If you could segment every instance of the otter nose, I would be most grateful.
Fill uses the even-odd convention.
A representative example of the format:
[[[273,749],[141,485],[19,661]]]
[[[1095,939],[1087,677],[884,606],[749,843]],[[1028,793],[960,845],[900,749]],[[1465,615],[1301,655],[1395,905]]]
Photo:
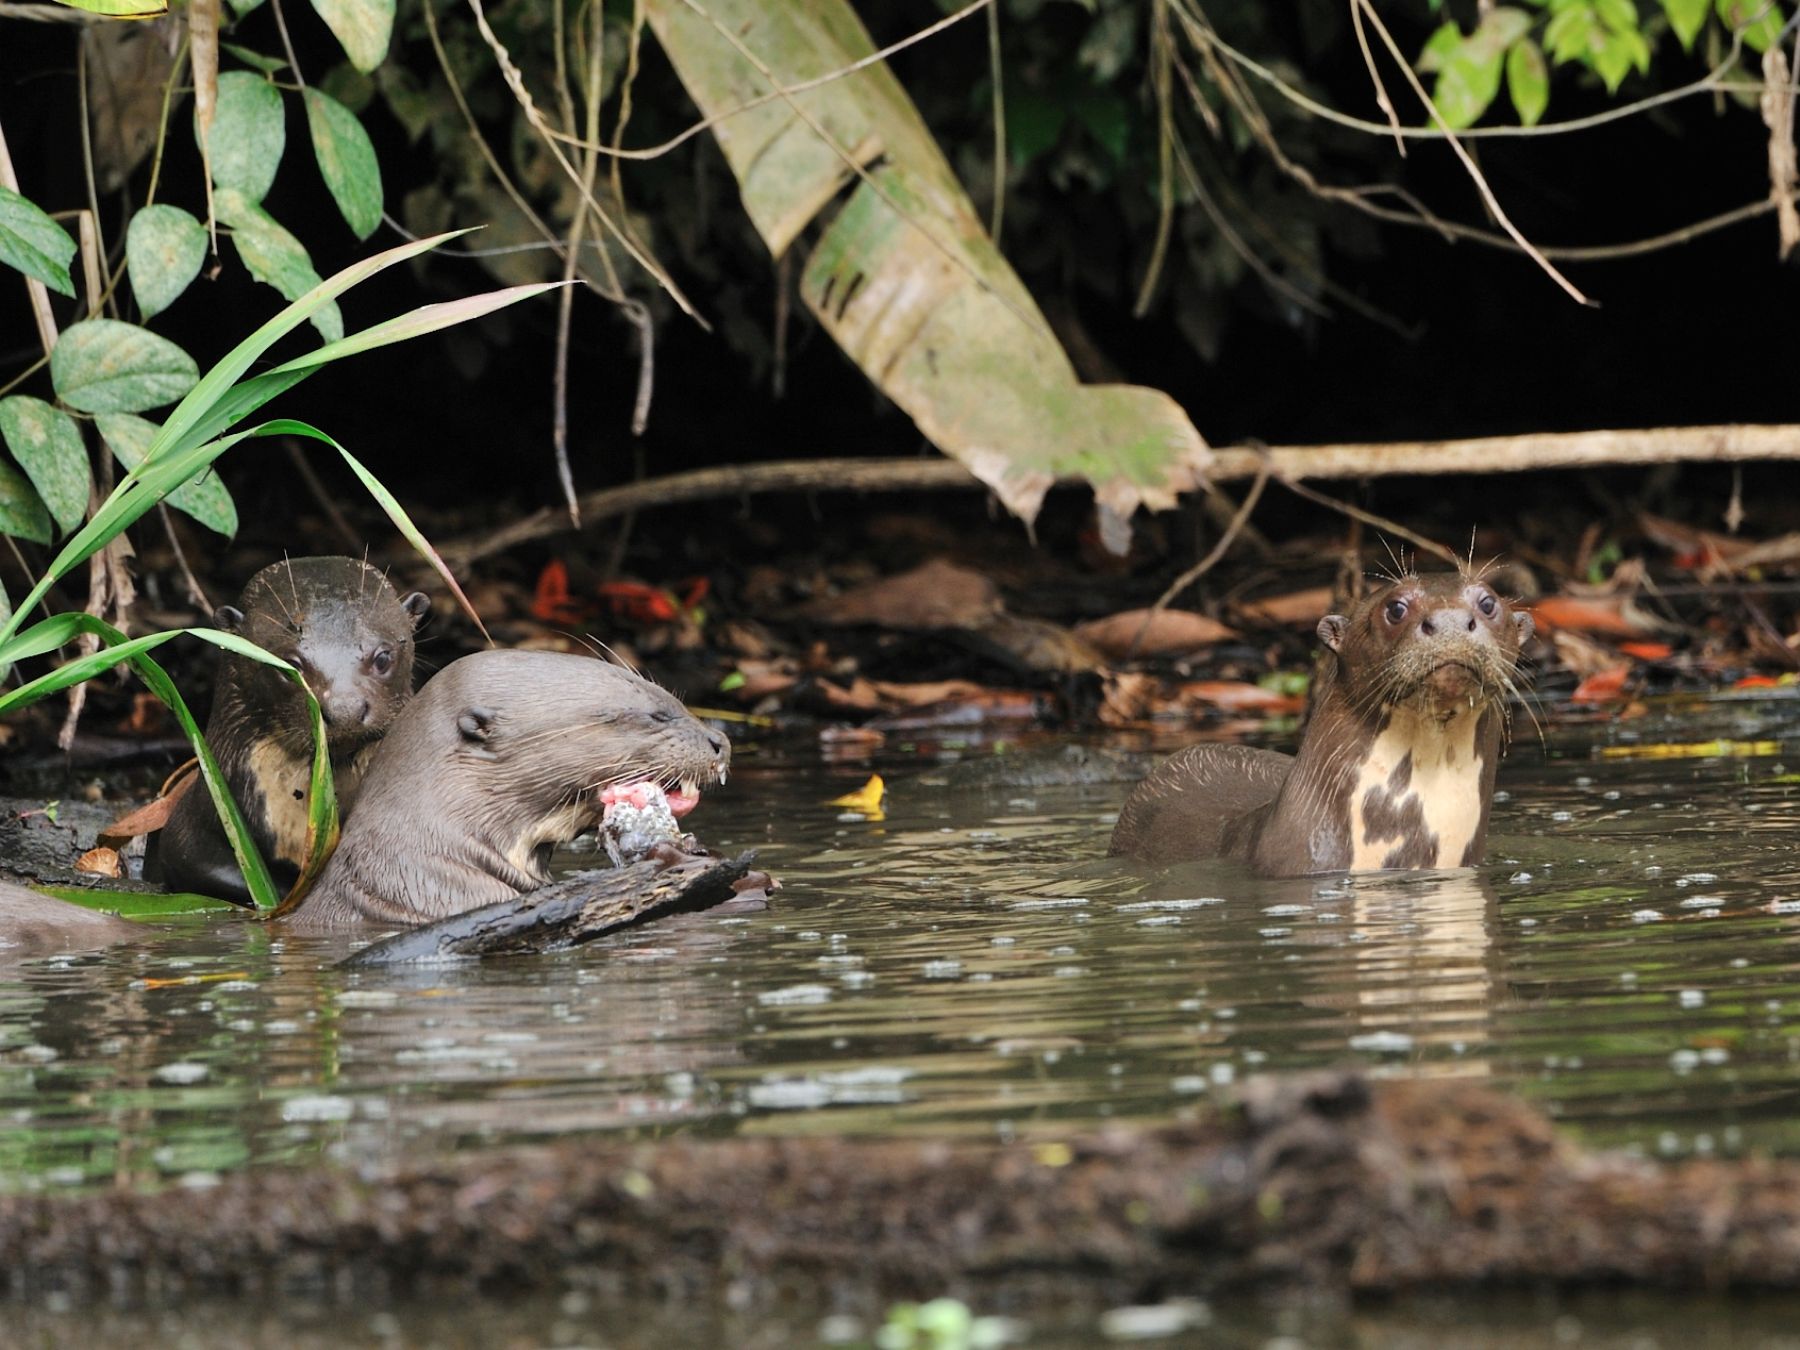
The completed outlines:
[[[323,720],[329,726],[338,727],[362,724],[369,721],[372,710],[369,701],[352,693],[348,694],[338,691],[330,691],[320,698],[320,707]]]
[[[726,752],[729,744],[728,740],[724,734],[708,727],[706,731],[706,738],[709,745],[716,756]]]
[[[1439,609],[1420,620],[1419,631],[1425,637],[1434,637],[1440,634],[1447,636],[1476,632],[1478,626],[1473,610],[1459,609]]]

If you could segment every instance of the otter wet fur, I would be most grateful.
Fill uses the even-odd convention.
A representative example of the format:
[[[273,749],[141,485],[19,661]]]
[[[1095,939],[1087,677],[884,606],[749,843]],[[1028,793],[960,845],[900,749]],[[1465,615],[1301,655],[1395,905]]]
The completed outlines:
[[[429,611],[430,598],[419,591],[400,597],[379,570],[347,556],[296,558],[270,565],[251,578],[236,606],[222,606],[213,614],[214,625],[243,637],[297,666],[320,704],[331,757],[335,793],[341,815],[352,809],[372,750],[411,695],[415,629]],[[303,694],[284,673],[233,653],[222,654],[206,736],[275,881],[286,888],[304,863],[313,746],[310,719]],[[209,794],[198,784],[180,797],[147,862],[147,874],[172,888],[247,903],[249,893]]]
[[[548,858],[554,847],[601,822],[607,790],[650,781],[664,788],[676,816],[694,809],[703,785],[725,781],[730,759],[730,741],[692,716],[669,692],[628,670],[591,657],[547,652],[494,650],[463,657],[434,676],[395,721],[363,785],[357,808],[313,890],[287,921],[294,928],[343,928],[367,923],[408,927],[517,897],[549,881]]]
[[[1462,572],[1394,578],[1353,607],[1348,615],[1327,615],[1316,630],[1325,648],[1314,682],[1311,713],[1296,756],[1228,744],[1195,745],[1165,760],[1131,793],[1120,813],[1108,852],[1157,863],[1220,856],[1244,860],[1262,876],[1298,876],[1325,872],[1473,866],[1483,858],[1497,763],[1501,755],[1520,647],[1533,631],[1530,613],[1514,609],[1476,573]]]

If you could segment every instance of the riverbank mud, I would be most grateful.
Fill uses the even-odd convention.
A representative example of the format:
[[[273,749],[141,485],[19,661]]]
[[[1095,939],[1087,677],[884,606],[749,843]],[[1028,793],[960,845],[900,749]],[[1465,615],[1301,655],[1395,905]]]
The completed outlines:
[[[1441,1082],[1373,1083],[1354,1073],[1314,1073],[1251,1081],[1238,1108],[1177,1127],[996,1143],[815,1138],[746,1138],[635,1144],[580,1142],[425,1162],[370,1176],[330,1170],[245,1173],[201,1191],[0,1197],[0,1288],[16,1298],[58,1292],[117,1298],[326,1293],[335,1297],[451,1288],[489,1292],[560,1286],[751,1305],[791,1296],[866,1299],[954,1294],[996,1302],[1071,1294],[1129,1302],[1288,1283],[1351,1293],[1475,1283],[1791,1288],[1800,1286],[1800,1163],[1765,1160],[1663,1164],[1579,1149],[1527,1104],[1480,1087]]]

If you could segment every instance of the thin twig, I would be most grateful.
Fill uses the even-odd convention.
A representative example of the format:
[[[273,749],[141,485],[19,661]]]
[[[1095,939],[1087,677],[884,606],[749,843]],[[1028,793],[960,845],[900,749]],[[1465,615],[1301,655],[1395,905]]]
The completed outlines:
[[[1371,81],[1378,106],[1384,114],[1394,139],[1396,151],[1403,159],[1407,153],[1405,139],[1401,132],[1402,124],[1382,81],[1364,28],[1362,0],[1348,0],[1357,43]]]
[[[588,209],[634,261],[654,278],[684,312],[696,319],[700,317],[672,276],[657,262],[619,225],[586,187],[576,169],[569,161],[526,87],[523,75],[511,58],[510,53],[489,24],[482,0],[467,0],[479,32],[495,59],[503,79],[527,120],[558,164],[568,181],[577,187]]]
[[[173,517],[165,502],[158,502],[157,509],[190,601],[203,616],[210,616],[214,609],[205,591],[191,567],[174,525]]]
[[[1371,0],[1351,0],[1365,15],[1434,123],[1444,130],[1449,145],[1469,175],[1484,203],[1505,232],[1577,303],[1590,306],[1593,302],[1558,270],[1555,266],[1512,222],[1469,152],[1451,130],[1374,8]]]
[[[1126,653],[1126,660],[1133,659],[1156,617],[1182,592],[1213,568],[1226,554],[1248,521],[1271,475],[1269,461],[1265,455],[1252,486],[1213,548],[1192,567],[1185,571],[1160,595],[1147,612]]]
[[[973,0],[963,8],[903,38],[864,57],[816,77],[791,85],[775,85],[770,91],[730,108],[703,118],[675,136],[653,146],[627,150],[616,146],[600,145],[600,153],[627,160],[649,160],[665,155],[682,144],[722,123],[751,110],[839,81],[862,70],[882,63],[890,56],[926,40],[994,4],[998,0]],[[557,139],[574,144],[569,136],[557,135]]]
[[[1172,98],[1171,70],[1174,58],[1174,40],[1168,24],[1168,0],[1155,0],[1152,12],[1150,51],[1152,64],[1152,81],[1157,107],[1158,146],[1158,222],[1149,260],[1133,309],[1134,318],[1142,318],[1147,314],[1165,263],[1174,223],[1173,154],[1176,138]]]
[[[319,477],[295,438],[283,436],[281,443],[298,476],[334,531],[353,553],[366,548],[366,542],[359,532],[353,527]]]
[[[1372,527],[1408,541],[1420,549],[1455,567],[1460,565],[1460,559],[1453,549],[1419,534],[1392,520],[1316,490],[1293,478],[1280,476],[1282,485],[1297,495]]]

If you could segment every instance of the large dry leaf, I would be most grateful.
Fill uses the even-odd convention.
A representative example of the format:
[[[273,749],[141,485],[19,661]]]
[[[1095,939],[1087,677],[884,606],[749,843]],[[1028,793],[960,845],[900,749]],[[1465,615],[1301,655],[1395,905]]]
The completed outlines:
[[[987,577],[938,558],[906,573],[862,584],[835,596],[820,598],[804,607],[803,614],[818,622],[834,625],[874,625],[895,630],[980,629],[1001,612],[1002,604],[997,589]]]
[[[846,0],[649,0],[646,12],[690,95],[709,117],[732,113],[713,129],[741,186],[746,211],[778,258],[815,221],[825,227],[801,274],[802,299],[839,344],[940,449],[964,462],[1028,523],[1057,477],[1083,476],[1107,511],[1123,518],[1141,504],[1158,510],[1198,483],[1212,456],[1179,405],[1158,390],[1122,385],[1083,386],[1031,297],[986,235],[968,198],[898,81],[879,63],[797,94],[736,112],[774,89],[760,64],[787,88],[841,70],[872,53],[873,45]],[[854,183],[835,216],[827,210]]]

